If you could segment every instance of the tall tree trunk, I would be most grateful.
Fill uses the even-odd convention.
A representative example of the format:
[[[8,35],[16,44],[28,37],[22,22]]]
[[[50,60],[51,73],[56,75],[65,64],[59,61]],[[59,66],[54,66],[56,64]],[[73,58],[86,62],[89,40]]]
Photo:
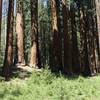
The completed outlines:
[[[87,27],[86,23],[87,25],[86,21],[87,22],[86,20],[87,16],[86,18],[86,13],[83,3],[82,5],[82,1],[79,0],[79,5],[80,3],[79,7],[80,5],[79,9],[79,13],[80,17],[79,15],[80,19],[80,33],[81,47],[81,52],[80,57],[81,55],[80,59],[81,57],[81,73],[83,73],[85,75],[90,75],[91,74],[89,62],[88,48],[87,35]]]
[[[58,24],[57,11],[57,1],[55,0],[51,0],[51,9],[52,23],[52,31],[53,35],[52,46],[52,51],[53,49],[52,53],[53,57],[52,58],[53,62],[52,60],[53,64],[52,65],[52,70],[56,72],[59,72],[61,69],[62,63],[62,59],[61,54],[62,56],[61,52],[61,48],[60,43],[61,45],[61,39],[59,34],[60,34],[58,27],[59,22]]]
[[[64,46],[64,72],[68,74],[71,74],[72,72],[72,57],[71,44],[71,35],[68,28],[69,21],[68,23],[69,17],[69,11],[66,5],[66,4],[65,0],[62,0],[62,9],[63,23],[63,32]]]
[[[17,0],[17,9],[16,22],[16,26],[17,40],[17,50],[18,62],[16,63],[21,64],[25,64],[24,53],[24,33],[23,20],[22,8],[19,0]]]
[[[80,29],[81,45],[81,51],[82,49],[81,54],[81,67],[82,67],[81,71],[86,75],[91,75],[95,74],[97,69],[96,70],[96,65],[95,50],[95,44],[94,46],[95,41],[94,30],[93,18],[93,14],[91,12],[87,12],[91,9],[92,11],[92,2],[87,2],[90,4],[88,5],[87,3],[86,7],[87,5],[87,9],[85,8],[81,1],[80,2],[81,6],[80,7]]]
[[[39,57],[39,53],[38,40],[38,0],[31,0],[31,23],[32,37],[32,44],[30,58],[30,65],[31,67],[35,67],[36,69],[37,65],[39,68],[40,64]]]
[[[89,61],[90,65],[91,75],[95,75],[97,72],[96,60],[95,51],[96,51],[95,38],[94,25],[95,25],[94,22],[94,17],[95,17],[93,13],[94,13],[94,5],[93,7],[94,3],[93,0],[91,0],[90,3],[90,5],[88,6],[90,10],[91,10],[93,11],[88,14],[90,15],[87,14],[88,17],[86,18],[90,21],[89,22],[87,21],[88,26],[89,24],[89,29],[87,26],[88,30],[88,35],[87,36],[89,45],[88,49],[89,47],[89,52],[88,50],[89,54]]]
[[[96,5],[96,15],[97,15],[97,28],[98,28],[98,35],[99,37],[98,38],[99,38],[99,54],[100,54],[100,3],[99,0],[95,0],[95,5]],[[99,55],[100,56],[100,55]]]
[[[78,42],[78,40],[77,37],[78,39],[77,32],[76,19],[75,20],[76,16],[75,13],[76,13],[75,9],[72,4],[70,10],[71,23],[71,27],[72,39],[72,69],[74,73],[79,74],[80,72],[80,68],[79,55]]]
[[[97,51],[98,55],[96,56],[98,57],[97,62],[98,71],[100,72],[100,4],[99,0],[94,0],[95,4],[96,11],[96,15],[97,27],[96,37]],[[95,21],[95,23],[96,23],[96,22]]]
[[[6,41],[7,39],[6,46],[5,55],[4,64],[2,72],[3,76],[7,79],[8,79],[11,73],[11,70],[13,62],[13,29],[14,15],[14,0],[9,0],[8,16],[7,23],[7,32]]]
[[[2,0],[0,0],[0,53],[1,51],[1,30],[2,18]]]

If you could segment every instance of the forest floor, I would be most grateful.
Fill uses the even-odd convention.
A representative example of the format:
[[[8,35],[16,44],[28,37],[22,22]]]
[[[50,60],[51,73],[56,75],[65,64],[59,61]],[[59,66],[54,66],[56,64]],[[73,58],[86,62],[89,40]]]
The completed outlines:
[[[34,71],[18,70],[13,73],[14,74],[10,81],[9,82],[5,82],[1,76],[0,80],[0,100],[100,100],[100,75],[92,77],[84,77],[80,76],[70,77],[65,77],[61,75],[56,76],[48,70],[44,69],[46,70],[38,71]]]

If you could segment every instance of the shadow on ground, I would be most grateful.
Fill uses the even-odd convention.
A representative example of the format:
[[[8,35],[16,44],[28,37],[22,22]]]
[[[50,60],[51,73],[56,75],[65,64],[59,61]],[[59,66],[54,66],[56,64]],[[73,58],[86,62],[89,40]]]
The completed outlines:
[[[25,70],[22,68],[21,67],[19,68],[15,67],[17,68],[13,68],[12,74],[12,78],[17,78],[24,79],[30,77],[30,75],[33,73],[27,70]]]
[[[30,71],[21,67],[20,68],[18,67],[13,67],[12,69],[12,73],[10,78],[13,79],[11,78],[15,78],[24,79],[30,77],[30,76],[32,73],[32,71]],[[1,74],[2,72],[2,67],[0,65],[0,74],[1,78],[0,76],[0,81],[4,80],[4,79]]]

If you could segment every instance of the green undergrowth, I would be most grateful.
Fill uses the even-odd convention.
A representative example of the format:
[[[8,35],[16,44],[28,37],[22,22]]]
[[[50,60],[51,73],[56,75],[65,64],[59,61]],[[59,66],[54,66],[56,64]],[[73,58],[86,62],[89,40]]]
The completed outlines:
[[[22,79],[17,77],[13,77],[9,82],[6,82],[2,80],[0,83],[0,100],[100,100],[100,76],[90,77],[85,78],[81,76],[71,77],[64,77],[61,75],[57,76],[53,74],[48,70],[44,70],[43,72],[33,72],[29,77]]]

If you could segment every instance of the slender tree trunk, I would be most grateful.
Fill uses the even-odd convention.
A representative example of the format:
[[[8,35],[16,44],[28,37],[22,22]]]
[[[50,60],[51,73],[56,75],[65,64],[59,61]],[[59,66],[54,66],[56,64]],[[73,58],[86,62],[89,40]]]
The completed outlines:
[[[17,0],[17,9],[16,22],[16,26],[17,40],[17,50],[18,62],[16,63],[21,64],[25,64],[24,53],[24,32],[23,21],[23,17],[21,5],[19,0]]]
[[[9,0],[8,14],[7,25],[7,34],[6,41],[7,39],[6,45],[5,56],[3,69],[2,73],[5,78],[8,79],[11,74],[11,70],[13,62],[13,29],[14,15],[14,0]]]
[[[1,31],[2,19],[2,0],[0,0],[0,53],[1,51]]]
[[[58,69],[59,71],[63,71],[63,53],[62,48],[63,50],[62,39],[63,37],[62,36],[63,32],[62,31],[63,28],[61,27],[63,27],[62,22],[62,17],[61,19],[62,13],[62,8],[61,10],[62,4],[61,0],[56,0],[57,8],[56,6],[57,14],[57,20],[58,34],[58,38],[57,42],[58,46],[58,61],[59,61],[58,65]]]
[[[39,61],[39,53],[38,40],[38,0],[31,0],[31,25],[32,29],[31,27],[32,33],[32,44],[30,58],[30,65],[31,67],[35,67],[35,69],[38,65],[38,68],[40,64]]]
[[[7,33],[6,35],[7,31],[7,22],[8,10],[8,6],[9,0],[4,0],[4,5],[5,11],[4,9],[5,14],[4,25],[5,25],[4,30],[5,30],[4,32],[5,42],[4,40],[4,45],[6,45],[6,37]]]

